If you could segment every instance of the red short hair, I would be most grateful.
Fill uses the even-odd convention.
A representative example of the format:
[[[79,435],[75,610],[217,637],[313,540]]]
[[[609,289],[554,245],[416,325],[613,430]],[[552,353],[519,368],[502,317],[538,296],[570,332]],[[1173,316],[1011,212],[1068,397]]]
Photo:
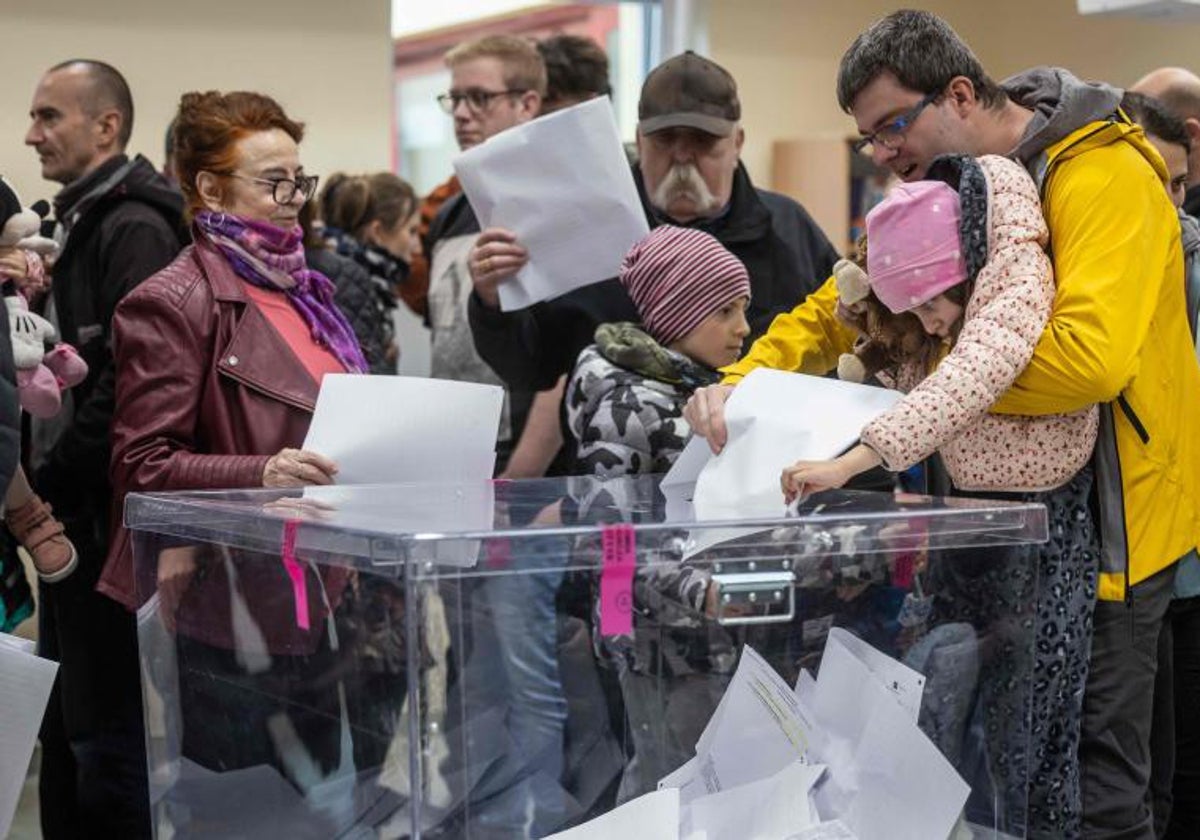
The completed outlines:
[[[206,208],[196,188],[196,177],[200,171],[228,174],[236,165],[236,143],[244,137],[255,132],[281,129],[298,143],[303,139],[304,125],[289,118],[279,104],[270,97],[254,92],[228,92],[209,91],[185,93],[181,98],[172,136],[176,173],[190,214]]]

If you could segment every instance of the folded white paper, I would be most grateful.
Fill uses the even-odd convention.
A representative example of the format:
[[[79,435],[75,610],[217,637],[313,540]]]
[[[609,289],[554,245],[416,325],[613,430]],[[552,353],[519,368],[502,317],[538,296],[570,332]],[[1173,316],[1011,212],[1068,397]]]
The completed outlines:
[[[503,389],[492,385],[415,377],[332,374],[324,377],[304,448],[333,459],[338,465],[338,485],[469,481],[491,478],[494,467],[496,442],[503,400]]]
[[[680,500],[690,498],[696,521],[782,517],[787,512],[779,480],[783,469],[798,460],[828,460],[842,453],[856,441],[864,425],[894,405],[902,395],[892,390],[802,374],[759,368],[748,374],[734,390],[724,407],[728,439],[720,455],[713,456],[706,440],[693,436],[660,485],[670,510],[679,510]],[[695,529],[684,557],[690,557],[713,545],[753,531]]]
[[[808,792],[825,773],[825,766],[795,761],[770,777],[699,798],[685,807],[684,830],[703,831],[708,840],[780,840],[799,829],[815,825],[818,821],[809,804]]]
[[[680,810],[678,790],[666,789],[649,793],[628,802],[612,811],[575,828],[549,836],[545,840],[612,840],[617,837],[626,840],[678,840],[680,829]]]
[[[482,228],[500,227],[512,230],[529,253],[529,262],[518,274],[499,286],[500,305],[506,311],[518,309],[618,275],[621,260],[630,247],[648,233],[648,226],[608,99],[600,97],[503,131],[460,155],[452,164]]]
[[[823,720],[846,712],[846,704],[856,700],[846,692],[858,686],[868,677],[873,678],[890,693],[915,725],[918,720],[925,680],[923,675],[895,659],[882,653],[844,628],[835,627],[830,630],[820,665],[820,690],[815,691],[812,700],[814,713]]]
[[[7,837],[27,774],[34,746],[58,666],[54,662],[37,657],[31,641],[0,633],[0,712],[5,718],[0,730],[0,837]]]

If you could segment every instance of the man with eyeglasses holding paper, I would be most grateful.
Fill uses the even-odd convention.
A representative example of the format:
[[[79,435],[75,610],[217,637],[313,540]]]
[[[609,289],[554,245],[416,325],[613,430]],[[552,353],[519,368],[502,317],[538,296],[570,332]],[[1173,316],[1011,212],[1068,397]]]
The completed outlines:
[[[43,177],[63,186],[54,199],[57,237],[63,248],[52,269],[52,295],[45,314],[58,326],[62,339],[76,347],[90,367],[86,380],[63,394],[63,409],[54,419],[34,424],[30,461],[32,486],[52,507],[79,554],[78,571],[59,583],[40,582],[39,653],[61,664],[43,724],[40,781],[42,831],[46,838],[148,837],[150,832],[135,617],[114,601],[94,591],[108,547],[112,498],[109,469],[115,379],[111,345],[113,313],[118,302],[135,286],[168,264],[182,247],[182,197],[144,157],[124,154],[132,130],[133,106],[127,82],[116,69],[102,62],[72,59],[45,72],[34,92],[25,143],[38,153]]]
[[[438,97],[439,104],[452,116],[458,147],[464,151],[507,129],[539,116],[546,85],[546,70],[541,56],[532,41],[512,36],[489,36],[457,45],[446,54],[445,61],[451,72],[451,89]],[[431,375],[439,378],[504,385],[502,378],[477,355],[467,317],[467,300],[472,288],[466,257],[481,228],[465,195],[459,193],[445,202],[434,219],[422,245],[430,263],[426,321],[432,332]],[[523,439],[536,388],[508,388],[498,438],[497,468],[505,477],[522,478],[542,476],[559,447],[556,411],[549,411],[548,423],[534,420],[527,439]]]
[[[1084,691],[1082,733],[1079,747],[1082,837],[1091,838],[1153,838],[1149,799],[1151,709],[1164,615],[1171,599],[1176,561],[1200,543],[1200,443],[1188,423],[1200,410],[1200,381],[1183,296],[1183,254],[1177,217],[1164,189],[1168,170],[1139,127],[1118,110],[1122,92],[1107,85],[1084,83],[1063,69],[1035,68],[996,85],[949,24],[929,12],[904,10],[890,14],[861,33],[842,58],[837,85],[839,104],[854,118],[874,159],[906,182],[921,180],[935,157],[944,153],[1005,154],[1021,162],[1040,186],[1057,288],[1052,315],[1029,364],[992,412],[1035,415],[1069,412],[1100,402],[1102,426],[1094,460],[1095,486],[1092,503],[1100,516],[1102,547],[1091,657]],[[727,369],[725,383],[698,390],[684,412],[692,427],[718,451],[725,445],[724,404],[737,382],[757,366],[824,374],[855,337],[836,317],[837,291],[832,280],[800,306],[779,318],[742,360]],[[1033,714],[1033,749],[1065,751],[1058,722]],[[1046,774],[1034,763],[1030,772],[1038,793],[1061,789],[1073,780]],[[1050,619],[1039,624],[1039,640],[1062,630]],[[1030,836],[1076,836],[1072,833],[1041,833],[1031,818]]]

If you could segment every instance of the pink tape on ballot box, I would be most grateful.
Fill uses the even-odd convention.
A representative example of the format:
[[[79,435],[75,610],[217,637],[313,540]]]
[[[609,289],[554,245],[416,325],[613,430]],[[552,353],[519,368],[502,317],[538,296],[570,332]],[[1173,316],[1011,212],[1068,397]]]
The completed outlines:
[[[625,524],[603,526],[602,535],[602,555],[603,561],[600,584],[600,628],[602,636],[627,635],[632,633],[633,579],[636,564],[635,535],[633,526]]]
[[[295,604],[295,612],[297,627],[307,631],[310,627],[308,596],[303,566],[299,563],[295,556],[296,533],[299,524],[299,520],[291,520],[284,523],[283,536],[281,551],[282,561],[292,585]]]

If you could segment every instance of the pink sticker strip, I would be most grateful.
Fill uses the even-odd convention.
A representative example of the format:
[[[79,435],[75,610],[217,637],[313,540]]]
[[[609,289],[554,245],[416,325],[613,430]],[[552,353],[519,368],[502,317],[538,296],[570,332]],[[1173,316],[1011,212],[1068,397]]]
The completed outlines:
[[[295,605],[296,622],[298,627],[304,630],[310,630],[310,624],[307,589],[305,580],[304,569],[295,556],[296,534],[300,520],[291,520],[284,523],[283,537],[281,551],[283,565],[291,581]]]
[[[600,585],[600,628],[602,636],[628,635],[633,632],[632,612],[633,602],[633,578],[636,564],[635,533],[632,525],[618,524],[602,527],[602,565]]]

